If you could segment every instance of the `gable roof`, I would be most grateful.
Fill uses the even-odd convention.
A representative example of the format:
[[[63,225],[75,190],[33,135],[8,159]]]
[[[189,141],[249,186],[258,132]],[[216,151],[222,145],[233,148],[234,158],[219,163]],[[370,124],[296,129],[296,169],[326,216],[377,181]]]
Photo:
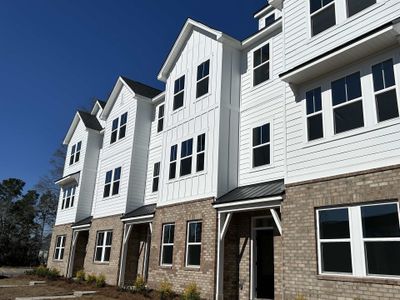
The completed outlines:
[[[147,85],[130,79],[126,77],[121,76],[121,77],[130,88],[137,94],[144,96],[148,98],[153,98],[161,93],[162,91],[158,89],[151,87]]]
[[[183,26],[181,31],[171,49],[158,75],[158,79],[165,82],[175,62],[179,55],[187,40],[191,36],[192,31],[196,29],[209,34],[213,38],[218,41],[224,43],[229,43],[233,46],[239,48],[241,47],[241,42],[220,31],[214,29],[190,18],[189,17]]]
[[[90,113],[82,111],[77,111],[72,122],[64,139],[63,144],[68,144],[75,130],[79,123],[79,121],[83,121],[82,122],[87,129],[91,129],[96,131],[100,131],[103,129],[100,123],[96,117],[95,115],[91,115]]]

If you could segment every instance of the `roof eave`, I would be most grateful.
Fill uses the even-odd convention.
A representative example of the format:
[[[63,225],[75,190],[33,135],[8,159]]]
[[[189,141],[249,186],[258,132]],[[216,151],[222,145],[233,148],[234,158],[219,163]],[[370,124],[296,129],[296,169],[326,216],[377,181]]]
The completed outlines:
[[[64,138],[63,143],[64,145],[68,145],[77,126],[80,120],[81,120],[78,112],[76,112],[73,120],[69,128],[65,137]]]
[[[269,26],[264,28],[255,34],[249,37],[242,41],[242,47],[245,48],[254,43],[262,39],[266,36],[270,34],[278,29],[282,27],[282,20],[283,19],[279,18],[273,24]]]

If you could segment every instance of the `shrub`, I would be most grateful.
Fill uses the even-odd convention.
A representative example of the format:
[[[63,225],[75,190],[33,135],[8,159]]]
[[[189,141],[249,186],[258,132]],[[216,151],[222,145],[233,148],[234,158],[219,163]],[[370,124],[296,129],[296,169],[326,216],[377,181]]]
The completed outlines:
[[[86,281],[90,284],[91,284],[95,283],[97,278],[96,279],[96,275],[92,274],[87,274],[86,279]]]
[[[84,270],[79,270],[78,272],[77,270],[76,277],[79,282],[85,281],[86,275]]]
[[[42,265],[38,267],[33,269],[34,270],[28,271],[25,273],[28,275],[35,275],[41,277],[45,277],[50,280],[54,280],[59,277],[59,271],[56,269],[55,268],[49,269],[46,267]]]
[[[49,270],[48,271],[46,275],[47,278],[51,280],[53,280],[57,279],[60,275],[59,276],[59,271],[57,269],[53,268]]]
[[[185,289],[182,296],[184,300],[200,300],[200,291],[199,293],[198,288],[196,284],[197,283],[190,283]]]
[[[143,276],[138,275],[135,280],[134,285],[135,291],[140,293],[144,293],[146,290],[146,284],[144,279]]]
[[[106,280],[105,275],[101,274],[100,275],[96,277],[96,287],[100,288],[105,286],[106,284]]]
[[[160,287],[160,298],[163,300],[169,299],[173,298],[174,294],[172,290],[172,284],[166,279],[165,279],[161,282]]]

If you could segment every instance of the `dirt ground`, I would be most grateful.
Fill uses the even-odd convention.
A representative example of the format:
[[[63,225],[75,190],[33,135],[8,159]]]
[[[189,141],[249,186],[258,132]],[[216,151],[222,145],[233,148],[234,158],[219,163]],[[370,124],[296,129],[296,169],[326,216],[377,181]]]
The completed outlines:
[[[119,291],[116,287],[108,286],[101,288],[96,288],[95,286],[84,283],[79,283],[64,279],[61,279],[53,281],[34,276],[21,275],[16,277],[10,278],[0,279],[0,285],[22,285],[27,284],[31,281],[46,281],[47,284],[23,287],[0,288],[0,300],[13,300],[17,297],[27,297],[48,296],[67,295],[71,294],[75,291],[98,291],[95,295],[81,297],[75,299],[90,300],[104,300],[108,299],[135,300],[144,300],[161,299],[158,293],[154,291],[150,292],[146,297],[142,295]]]

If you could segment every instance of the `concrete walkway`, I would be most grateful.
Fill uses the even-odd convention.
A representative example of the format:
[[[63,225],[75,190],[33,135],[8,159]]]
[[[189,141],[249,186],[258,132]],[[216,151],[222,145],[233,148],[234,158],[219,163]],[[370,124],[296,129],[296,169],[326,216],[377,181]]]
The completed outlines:
[[[52,296],[33,297],[18,297],[14,299],[17,300],[38,300],[57,299],[62,299],[79,298],[86,295],[92,295],[96,293],[96,291],[77,291],[70,295]]]
[[[26,271],[32,270],[32,268],[26,267],[0,267],[0,276],[13,277],[20,275],[24,275]]]

